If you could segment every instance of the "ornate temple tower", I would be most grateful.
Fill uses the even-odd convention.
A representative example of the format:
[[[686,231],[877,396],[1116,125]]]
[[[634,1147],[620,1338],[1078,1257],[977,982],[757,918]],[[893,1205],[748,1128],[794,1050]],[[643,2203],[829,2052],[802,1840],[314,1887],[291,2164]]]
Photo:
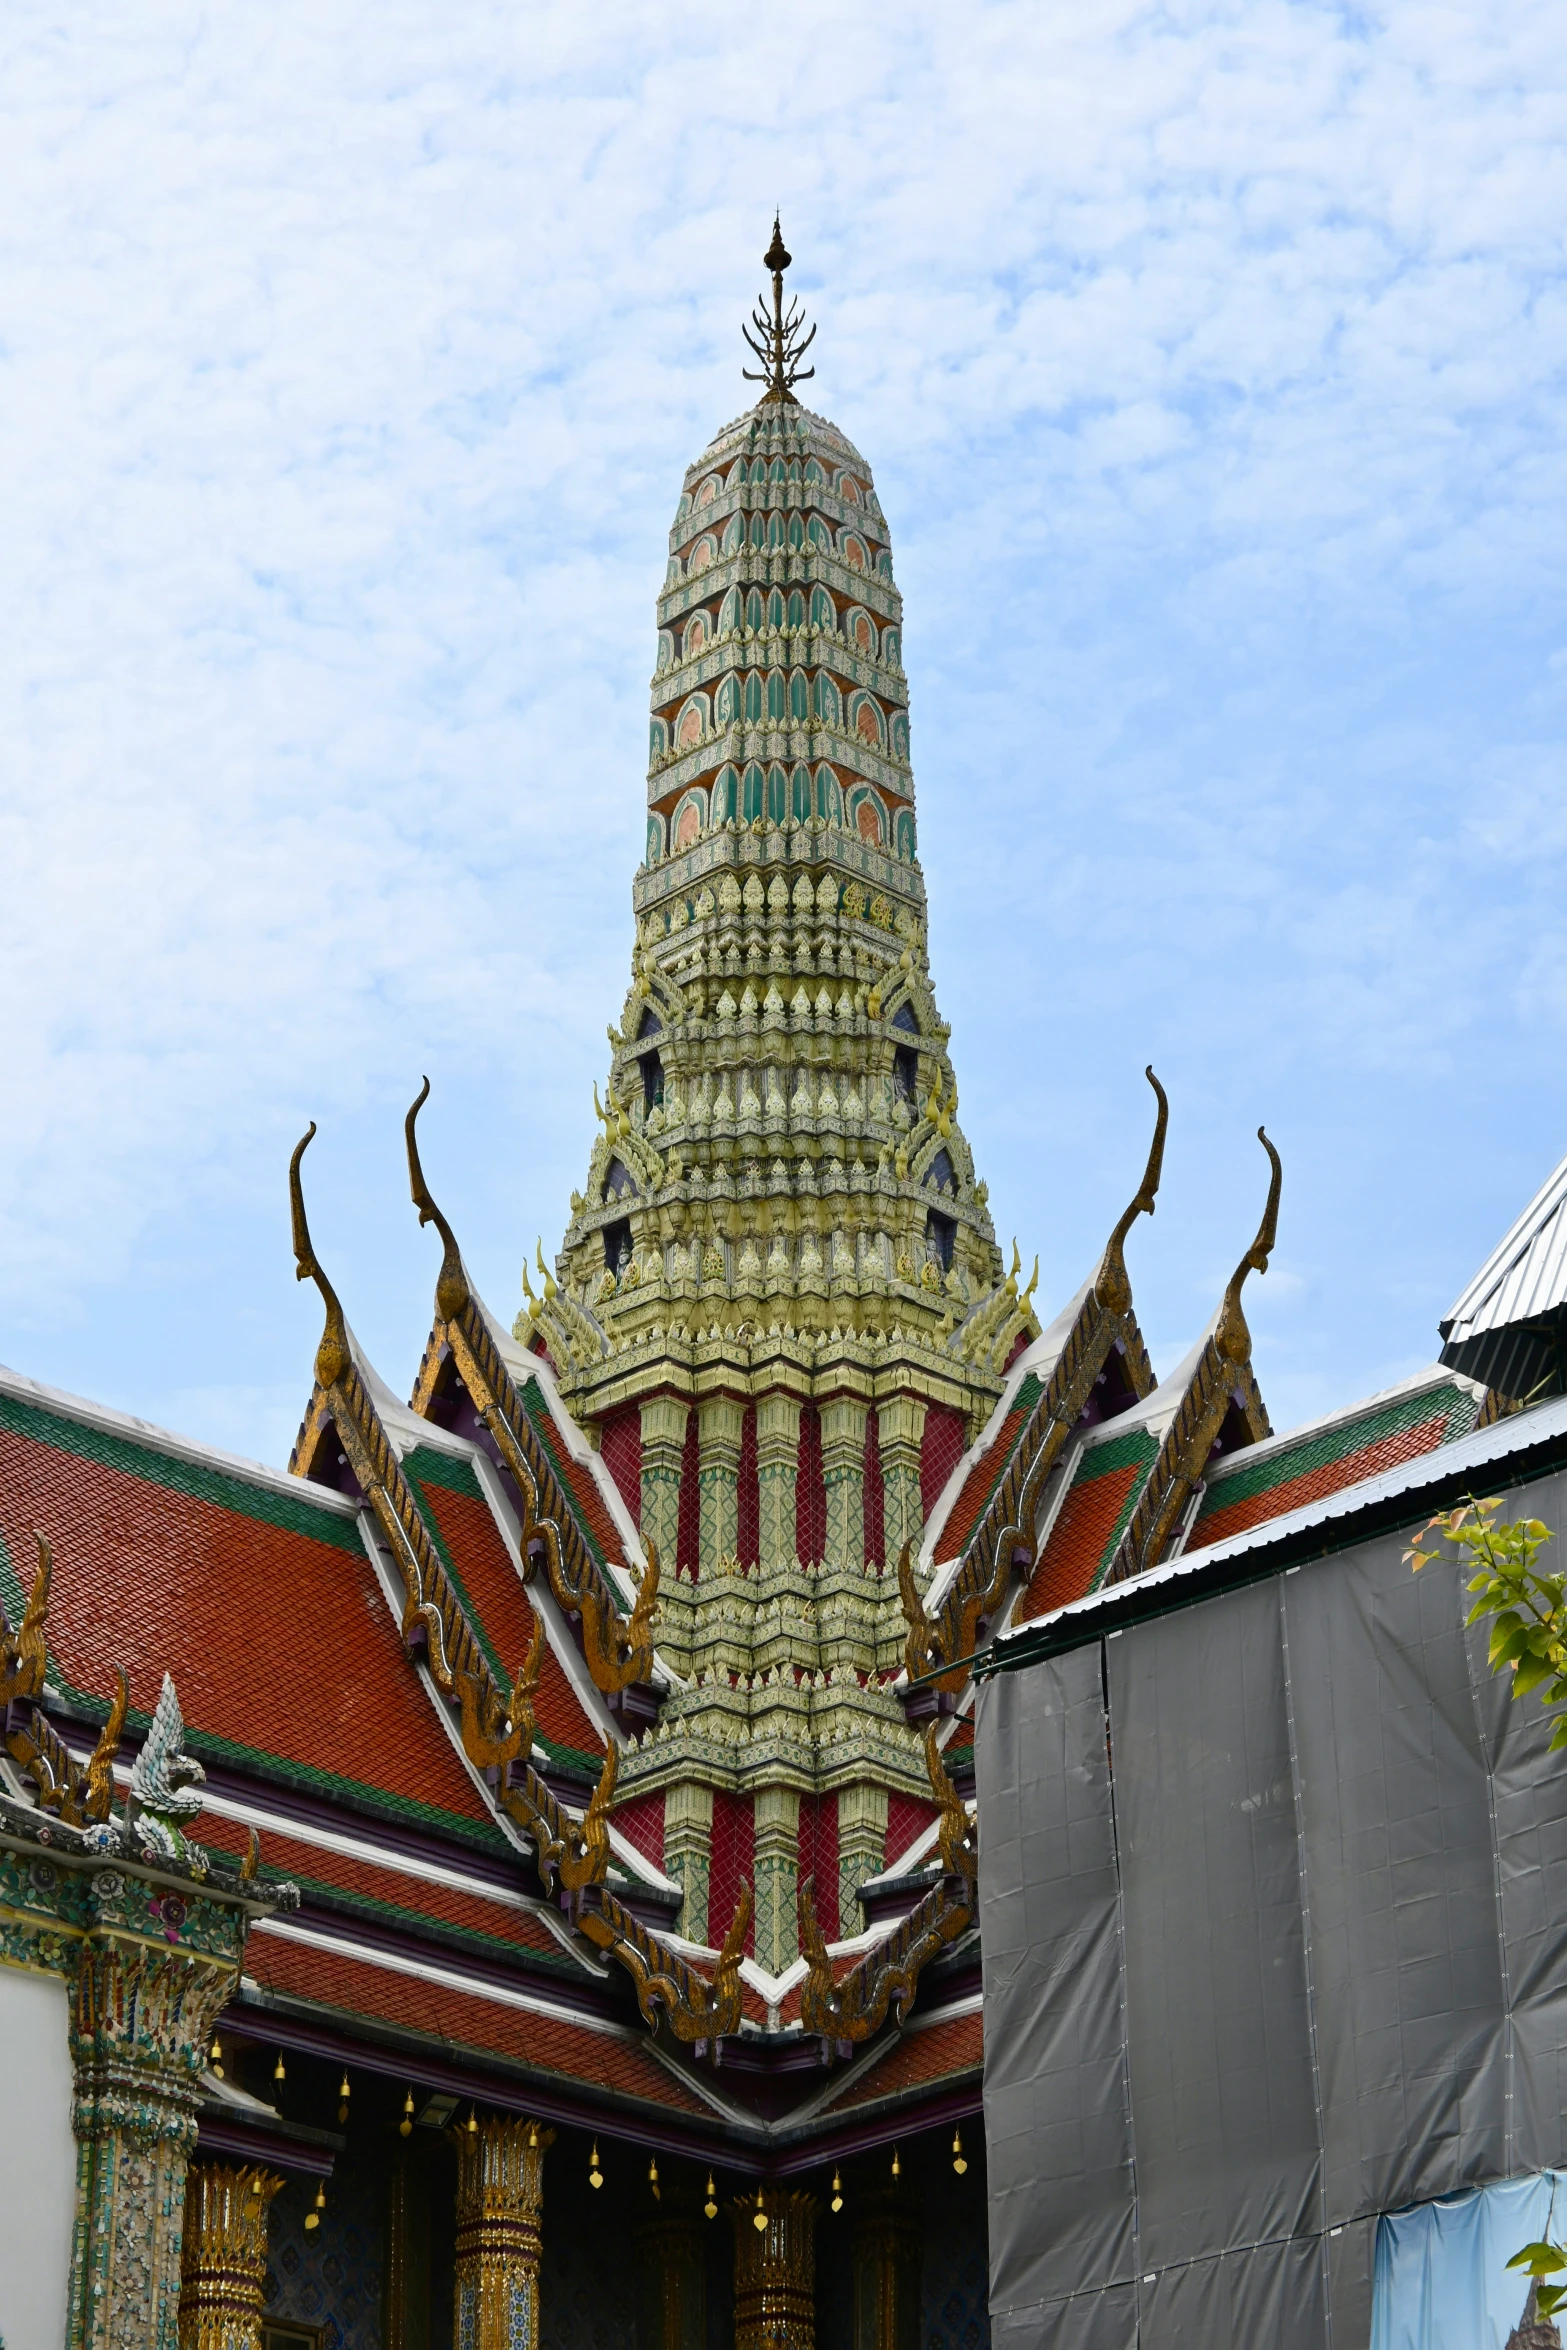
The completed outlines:
[[[929,972],[898,596],[885,521],[865,458],[794,395],[809,334],[781,291],[789,258],[774,224],[771,306],[759,305],[748,340],[763,362],[763,396],[688,469],[672,530],[652,690],[646,859],[633,884],[636,940],[588,1174],[542,1297],[529,1294],[516,1334],[544,1354],[662,1566],[658,1652],[677,1682],[656,1729],[622,1764],[617,1824],[686,1886],[682,1933],[711,1945],[727,1930],[742,1879],[755,1882],[755,1957],[778,1972],[797,1952],[796,1886],[807,1877],[828,1938],[859,1931],[858,1887],[897,1861],[934,1814],[921,1750],[890,1690],[904,1647],[895,1567],[906,1546],[917,1557],[925,1513],[1000,1393],[1005,1365],[1038,1327],[1001,1255],[957,1112],[958,1090]]]

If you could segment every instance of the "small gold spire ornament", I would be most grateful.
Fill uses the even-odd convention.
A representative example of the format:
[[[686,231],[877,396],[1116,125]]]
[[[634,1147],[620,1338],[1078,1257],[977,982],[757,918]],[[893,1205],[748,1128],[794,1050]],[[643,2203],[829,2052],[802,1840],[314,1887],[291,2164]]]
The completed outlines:
[[[898,2148],[894,2146],[891,2165],[891,2176],[895,2181],[901,2176],[900,2160]]]
[[[277,2053],[272,2077],[276,2083],[281,2083],[286,2080],[286,2069],[283,2054],[280,2049]]]
[[[793,383],[814,377],[814,368],[802,368],[799,363],[815,338],[814,325],[806,333],[799,303],[793,300],[785,314],[782,293],[783,272],[791,265],[792,256],[784,246],[776,213],[773,234],[763,265],[771,274],[773,307],[770,319],[762,301],[757,302],[750,324],[741,328],[746,344],[764,365],[761,373],[743,369],[744,380],[762,382],[768,387],[762,396],[764,402],[794,402]]]
[[[710,2169],[707,2182],[704,2214],[709,2221],[715,2220],[718,2214],[714,2176]]]
[[[841,2188],[841,2182],[839,2170],[835,2167],[832,2181],[831,2210],[835,2214],[841,2211],[844,2199]]]
[[[469,2134],[477,2134],[478,2127],[475,2108],[471,2103],[466,2129]]]
[[[314,2231],[319,2225],[321,2216],[326,2204],[324,2182],[318,2185],[318,2189],[314,2207],[306,2216],[304,2224],[307,2231]]]
[[[411,2088],[406,2092],[402,2117],[399,2124],[399,2133],[406,2138],[412,2133],[415,2103]]]
[[[351,2085],[345,2068],[340,2086],[339,2097],[338,2122],[340,2126],[347,2122],[349,2111],[349,2101],[351,2094]]]
[[[222,2049],[220,2041],[216,2036],[212,2043],[210,2053],[210,2066],[215,2075],[220,2079],[224,2077],[224,2070],[222,2060]]]
[[[661,2200],[657,2163],[656,2156],[650,2158],[648,2180],[654,2200]]]
[[[960,2128],[955,2128],[952,2148],[954,2172],[960,2176],[967,2172],[968,2165],[967,2160],[963,2154]]]
[[[755,2210],[753,2214],[753,2226],[759,2231],[765,2231],[768,2224],[767,2215],[764,2207],[763,2190],[760,2184],[757,2190]]]
[[[604,2182],[595,2138],[592,2145],[590,2157],[589,2184],[595,2190],[602,2187]]]

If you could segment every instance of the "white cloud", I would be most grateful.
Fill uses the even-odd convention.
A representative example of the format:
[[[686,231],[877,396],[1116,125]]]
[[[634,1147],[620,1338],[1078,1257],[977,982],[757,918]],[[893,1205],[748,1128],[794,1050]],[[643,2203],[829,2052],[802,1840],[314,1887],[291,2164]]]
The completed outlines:
[[[1276,7],[794,9],[788,25],[726,9],[365,6],[22,5],[0,34],[0,440],[7,488],[0,544],[0,969],[8,1146],[0,1157],[0,1352],[145,1405],[149,1383],[227,1440],[308,1362],[276,1229],[281,1156],[311,1109],[363,1152],[315,1176],[375,1341],[399,1371],[428,1271],[398,1199],[395,1119],[424,1066],[439,1078],[454,1183],[508,1308],[524,1239],[557,1230],[590,1141],[585,1101],[624,982],[656,585],[681,466],[743,401],[737,332],[776,200],[820,331],[817,395],[876,465],[904,580],[937,980],[963,1050],[964,1104],[1003,1215],[1044,1242],[1047,1279],[1076,1277],[1136,1146],[1138,1067],[1151,1050],[1180,1078],[1172,1149],[1194,1170],[1143,1253],[1161,1327],[1195,1327],[1255,1184],[1240,1142],[1261,1110],[1295,1131],[1286,1203],[1310,1277],[1291,1344],[1357,1366],[1403,1357],[1405,1294],[1453,1289],[1559,1144],[1556,1091],[1529,1076],[1567,1006],[1550,930],[1560,901],[1560,703],[1538,698],[1560,627],[1567,27],[1556,9]],[[1495,1162],[1428,1172],[1424,1221],[1338,1187],[1481,1072],[1525,1109]],[[216,1316],[229,1371],[175,1363]],[[154,1267],[214,1264],[198,1304]]]

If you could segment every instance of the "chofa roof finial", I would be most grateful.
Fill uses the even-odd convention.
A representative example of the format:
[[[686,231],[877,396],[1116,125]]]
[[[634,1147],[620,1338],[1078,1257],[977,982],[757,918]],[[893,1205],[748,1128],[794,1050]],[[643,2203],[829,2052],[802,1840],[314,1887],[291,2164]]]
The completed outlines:
[[[315,1375],[322,1389],[330,1389],[346,1374],[352,1357],[343,1309],[313,1250],[304,1207],[300,1171],[303,1154],[318,1131],[313,1119],[291,1156],[289,1175],[293,1247],[296,1258],[296,1279],[314,1279],[326,1308],[325,1328],[316,1354]]]
[[[1241,1290],[1248,1271],[1265,1274],[1276,1240],[1282,1173],[1279,1154],[1261,1126],[1257,1132],[1272,1166],[1266,1206],[1256,1236],[1226,1286],[1214,1338],[1219,1352],[1228,1361],[1239,1364],[1250,1359],[1251,1339],[1241,1303]]]
[[[1107,1244],[1094,1285],[1099,1304],[1109,1313],[1124,1314],[1131,1304],[1131,1287],[1124,1259],[1124,1244],[1134,1220],[1141,1214],[1153,1215],[1160,1181],[1168,1120],[1168,1100],[1164,1089],[1149,1064],[1144,1073],[1155,1094],[1158,1106],[1154,1136],[1140,1187],[1116,1225]]]
[[[428,1076],[424,1077],[420,1093],[406,1115],[405,1128],[411,1194],[422,1226],[433,1221],[443,1241],[443,1257],[436,1287],[436,1310],[444,1322],[456,1321],[469,1299],[470,1290],[457,1241],[449,1224],[431,1196],[423,1174],[416,1137],[416,1120],[431,1090]]]
[[[799,363],[815,337],[815,325],[806,332],[799,302],[792,301],[786,314],[783,306],[782,279],[793,258],[783,244],[779,219],[775,212],[774,231],[763,265],[772,275],[772,314],[769,318],[763,301],[758,302],[749,324],[741,328],[746,343],[763,364],[763,373],[743,369],[744,380],[764,383],[768,387],[762,396],[765,402],[793,402],[792,384],[813,377],[815,368],[802,368]]]

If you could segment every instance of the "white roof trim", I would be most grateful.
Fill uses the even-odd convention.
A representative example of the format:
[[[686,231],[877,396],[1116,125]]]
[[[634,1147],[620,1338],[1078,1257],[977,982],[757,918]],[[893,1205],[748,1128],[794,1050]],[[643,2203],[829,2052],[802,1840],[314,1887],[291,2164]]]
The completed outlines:
[[[47,1386],[5,1366],[0,1366],[0,1390],[55,1414],[202,1467],[218,1470],[267,1490],[321,1507],[330,1514],[355,1515],[358,1505],[353,1499],[275,1468],[184,1437],[136,1417]]]

